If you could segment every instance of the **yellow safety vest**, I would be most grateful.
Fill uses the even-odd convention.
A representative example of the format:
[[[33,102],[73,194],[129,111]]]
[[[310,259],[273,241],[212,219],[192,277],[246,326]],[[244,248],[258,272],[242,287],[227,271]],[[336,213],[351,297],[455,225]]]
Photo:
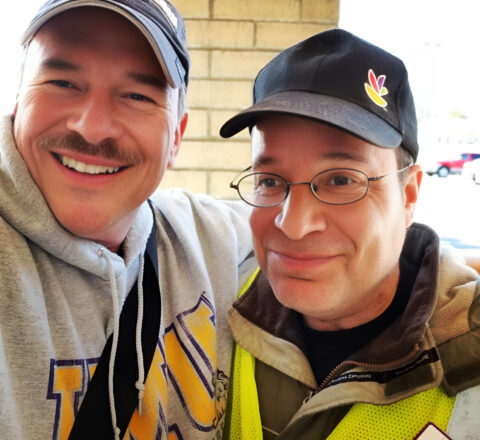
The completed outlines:
[[[448,397],[441,388],[437,387],[420,393],[392,404],[382,406],[363,403],[354,404],[345,416],[326,439],[331,440],[358,440],[371,439],[394,440],[409,440],[414,438],[428,422],[432,422],[445,432],[453,409],[455,397]],[[225,426],[223,440],[259,440],[263,438],[256,383],[255,378],[255,357],[235,343],[233,358]],[[240,292],[239,297],[250,287],[258,273],[258,269],[250,278]]]

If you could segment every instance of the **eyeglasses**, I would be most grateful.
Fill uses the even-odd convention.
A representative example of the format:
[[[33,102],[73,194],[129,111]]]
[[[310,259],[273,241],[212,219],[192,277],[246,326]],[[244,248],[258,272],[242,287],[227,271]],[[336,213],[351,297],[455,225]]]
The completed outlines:
[[[370,182],[378,181],[390,175],[397,174],[407,170],[412,164],[390,173],[375,177],[371,177],[359,170],[347,168],[338,168],[325,170],[315,175],[310,182],[289,182],[284,178],[276,174],[258,172],[250,173],[240,178],[237,183],[231,182],[230,187],[236,189],[241,199],[252,206],[259,207],[272,207],[280,204],[287,199],[292,185],[309,185],[314,196],[323,203],[334,205],[342,205],[354,203],[364,198],[368,191]],[[252,167],[248,167],[242,173],[249,171]]]

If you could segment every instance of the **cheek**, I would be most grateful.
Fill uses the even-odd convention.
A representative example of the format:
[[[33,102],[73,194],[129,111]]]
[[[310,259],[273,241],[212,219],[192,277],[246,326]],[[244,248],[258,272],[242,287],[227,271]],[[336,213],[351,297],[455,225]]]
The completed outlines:
[[[356,220],[350,223],[349,230],[358,252],[365,257],[365,261],[369,261],[373,264],[384,264],[389,265],[389,259],[397,260],[401,250],[405,233],[403,214],[399,200],[384,200],[383,203],[376,204],[369,210],[367,215],[357,216],[351,216]]]
[[[261,215],[259,215],[258,210],[260,208],[254,208],[251,212],[250,219],[249,219],[251,230],[252,230],[253,238],[255,245],[260,241],[259,238],[261,235],[262,226]]]
[[[250,217],[250,226],[252,231],[254,248],[257,259],[260,265],[264,266],[266,255],[266,250],[273,235],[277,229],[274,224],[276,213],[273,208],[253,208]]]
[[[25,110],[23,106],[18,106],[13,123],[13,130],[14,136],[18,150],[24,160],[28,163],[28,155],[31,154],[32,143],[36,136],[39,120],[31,117],[31,112]]]
[[[46,99],[40,94],[30,90],[19,96],[16,104],[14,118],[14,134],[16,140],[34,141],[45,132],[60,122],[64,116],[64,112],[61,106],[57,103],[53,103]]]
[[[156,158],[150,157],[147,161],[147,165],[143,167],[143,171],[140,173],[139,171],[138,177],[141,182],[140,184],[152,192],[156,190],[160,184],[167,168],[168,152],[166,148],[161,156],[159,153]]]
[[[152,168],[164,168],[169,160],[171,155],[172,143],[172,137],[170,125],[166,123],[157,123],[156,121],[152,122],[157,125],[154,130],[151,130],[151,126],[145,124],[141,127],[139,126],[137,130],[130,132],[132,138],[139,149],[141,149],[146,160],[151,164]]]

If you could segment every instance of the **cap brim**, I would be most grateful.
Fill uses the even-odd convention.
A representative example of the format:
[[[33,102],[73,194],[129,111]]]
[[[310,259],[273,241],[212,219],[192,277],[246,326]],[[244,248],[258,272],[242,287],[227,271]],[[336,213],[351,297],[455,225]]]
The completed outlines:
[[[304,117],[333,125],[365,140],[375,145],[387,148],[396,148],[402,143],[402,135],[389,124],[374,114],[354,103],[336,97],[299,91],[287,91],[272,95],[262,100],[228,120],[220,129],[220,135],[225,138],[231,137],[243,129],[254,125],[259,117],[273,113]]]
[[[184,79],[179,71],[181,64],[176,62],[177,58],[175,51],[167,38],[149,18],[125,5],[120,4],[106,0],[78,0],[65,3],[59,3],[50,9],[43,10],[35,17],[21,37],[21,44],[23,45],[29,42],[43,25],[49,20],[61,13],[77,7],[100,7],[104,9],[111,10],[118,13],[130,21],[140,30],[151,46],[156,56],[168,82],[172,87],[177,88],[184,82]]]

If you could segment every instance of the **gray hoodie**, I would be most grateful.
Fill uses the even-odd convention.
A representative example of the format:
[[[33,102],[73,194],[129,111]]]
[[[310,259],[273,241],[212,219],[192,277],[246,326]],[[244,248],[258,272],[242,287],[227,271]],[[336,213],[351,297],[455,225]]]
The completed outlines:
[[[141,206],[124,243],[124,259],[95,242],[72,235],[57,222],[26,168],[13,140],[11,117],[4,117],[0,125],[0,439],[66,439],[106,342],[116,323],[113,308],[115,294],[120,310],[139,273],[140,259],[153,223],[152,212],[146,202]],[[213,439],[223,424],[226,385],[229,373],[232,342],[225,321],[226,312],[250,267],[249,255],[251,251],[248,212],[242,204],[222,203],[205,196],[195,196],[180,190],[156,193],[152,198],[155,214],[161,299],[161,326],[156,352],[146,381],[142,416],[136,410],[127,431],[136,439],[165,438],[173,434],[182,439]]]

